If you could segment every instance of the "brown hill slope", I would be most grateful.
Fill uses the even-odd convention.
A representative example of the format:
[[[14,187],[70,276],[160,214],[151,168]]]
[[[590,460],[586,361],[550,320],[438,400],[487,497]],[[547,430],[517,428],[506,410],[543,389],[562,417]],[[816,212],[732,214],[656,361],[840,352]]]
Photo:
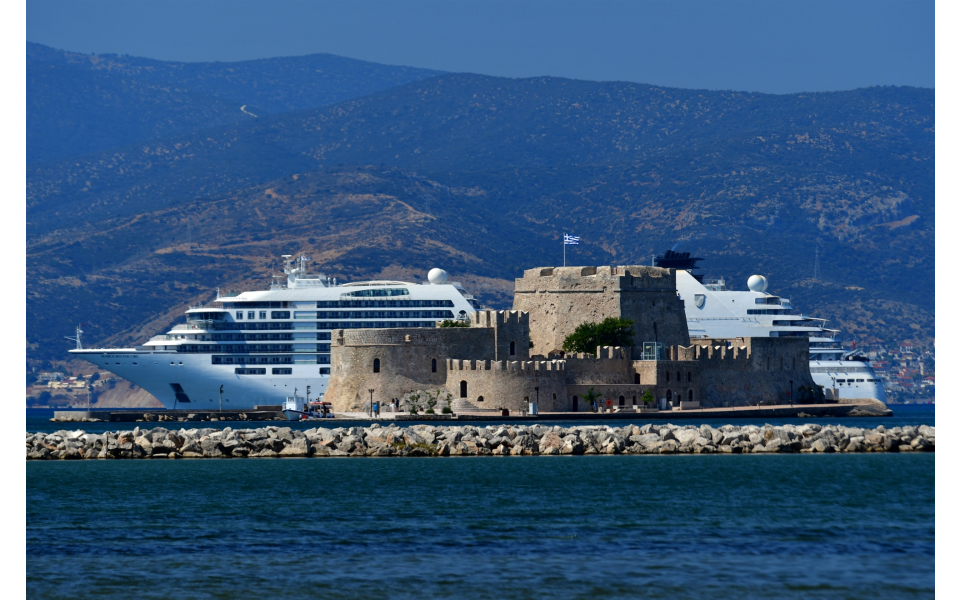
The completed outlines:
[[[780,180],[767,190],[729,175],[729,195],[748,198],[743,214],[731,210],[725,197],[683,195],[682,188],[700,189],[696,178],[673,184],[662,176],[673,168],[633,165],[634,170],[581,173],[578,186],[528,202],[510,201],[508,176],[495,179],[505,189],[452,185],[394,168],[336,168],[295,175],[214,200],[206,200],[37,237],[28,245],[28,341],[32,358],[59,358],[67,349],[62,339],[75,322],[86,322],[90,344],[128,345],[142,342],[169,326],[189,304],[212,298],[214,287],[232,290],[264,288],[279,266],[279,254],[305,251],[328,275],[352,281],[375,277],[420,281],[430,267],[441,266],[491,306],[506,307],[511,304],[512,280],[523,268],[560,263],[562,232],[580,233],[585,243],[569,252],[571,264],[649,264],[650,256],[679,241],[707,258],[707,272],[724,276],[740,289],[750,273],[761,272],[771,277],[773,290],[789,298],[804,312],[824,317],[860,338],[929,339],[933,334],[933,311],[922,305],[920,296],[884,287],[884,274],[926,269],[925,263],[910,264],[909,253],[886,252],[903,262],[896,264],[884,257],[877,268],[867,268],[878,239],[893,249],[929,242],[918,218],[894,227],[887,223],[890,199],[878,188],[856,205],[860,214],[875,214],[873,219],[845,221],[838,208],[848,196],[841,183],[820,186],[816,203],[794,193],[811,183]],[[840,243],[823,237],[824,281],[811,281],[813,248],[798,247],[823,222],[826,229],[858,227],[859,236]],[[853,273],[877,283],[869,289],[849,283]]]

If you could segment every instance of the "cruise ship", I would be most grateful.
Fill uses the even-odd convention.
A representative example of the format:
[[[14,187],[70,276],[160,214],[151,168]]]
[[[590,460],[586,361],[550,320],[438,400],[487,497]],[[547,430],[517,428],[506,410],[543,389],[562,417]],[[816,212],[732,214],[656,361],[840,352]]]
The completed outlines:
[[[186,312],[186,321],[134,348],[83,348],[78,327],[74,354],[145,389],[169,409],[251,409],[258,405],[280,405],[289,397],[320,398],[325,391],[330,372],[331,331],[335,329],[435,327],[438,321],[463,319],[482,306],[458,282],[449,282],[447,273],[439,268],[430,270],[427,285],[398,281],[371,281],[340,284],[324,275],[307,276],[307,257],[284,255],[284,276],[276,276],[268,290],[218,295],[211,304],[191,307]]]
[[[704,281],[704,276],[693,272],[702,258],[691,257],[690,253],[667,251],[664,255],[654,258],[655,266],[676,269],[677,292],[684,302],[689,333],[692,340],[701,337],[720,338],[743,337],[809,337],[810,351],[810,367],[812,378],[828,394],[840,399],[858,399],[871,398],[886,402],[886,396],[882,381],[876,375],[866,358],[843,351],[839,337],[839,330],[826,328],[826,320],[795,313],[789,299],[767,293],[768,281],[763,275],[753,275],[747,280],[748,291],[728,290],[722,278]]]

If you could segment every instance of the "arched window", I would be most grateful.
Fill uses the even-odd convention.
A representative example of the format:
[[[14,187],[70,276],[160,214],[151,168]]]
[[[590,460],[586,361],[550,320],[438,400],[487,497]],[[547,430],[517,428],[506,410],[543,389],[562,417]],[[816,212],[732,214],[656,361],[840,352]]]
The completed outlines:
[[[435,373],[437,372],[437,360],[438,359],[434,358],[431,363],[431,371]]]
[[[634,376],[634,383],[637,385],[641,384],[640,383],[640,375],[639,373],[635,373]]]
[[[677,380],[679,383],[682,379],[681,374],[680,372],[677,372]]]
[[[373,362],[373,373],[380,373],[381,369],[381,362],[379,358],[375,358]]]
[[[687,377],[687,381],[690,382],[691,380],[692,375],[691,372],[688,372]]]
[[[482,403],[484,401],[484,397],[482,396],[478,396],[477,401]]]
[[[694,391],[690,390],[688,392],[688,400],[693,401],[693,392]]]
[[[636,406],[637,402],[637,398],[635,394],[632,398],[632,405],[635,406]]]
[[[557,399],[557,394],[555,393],[552,394],[552,399],[555,400]]]
[[[460,397],[463,398],[467,398],[467,382],[465,381],[461,381],[460,384]]]
[[[625,397],[622,395],[620,395],[619,398],[619,406],[625,406]]]
[[[672,400],[672,391],[668,389],[666,393],[666,398],[668,402]]]
[[[509,355],[513,357],[516,353],[516,343],[513,341],[510,342],[509,351]]]
[[[666,382],[669,382],[670,380],[670,372],[665,372]]]

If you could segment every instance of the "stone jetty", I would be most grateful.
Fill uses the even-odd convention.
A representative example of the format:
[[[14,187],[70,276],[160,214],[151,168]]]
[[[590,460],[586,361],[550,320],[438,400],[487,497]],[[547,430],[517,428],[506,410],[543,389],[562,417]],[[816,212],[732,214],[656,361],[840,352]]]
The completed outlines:
[[[649,424],[618,427],[600,426],[559,427],[539,424],[489,427],[416,425],[408,427],[374,424],[368,427],[294,429],[274,426],[247,429],[207,428],[170,430],[162,427],[90,433],[81,430],[26,434],[26,456],[28,460],[183,458],[461,456],[636,454],[701,454],[875,452],[931,452],[935,450],[935,427],[925,425],[871,429],[836,425],[732,426]]]

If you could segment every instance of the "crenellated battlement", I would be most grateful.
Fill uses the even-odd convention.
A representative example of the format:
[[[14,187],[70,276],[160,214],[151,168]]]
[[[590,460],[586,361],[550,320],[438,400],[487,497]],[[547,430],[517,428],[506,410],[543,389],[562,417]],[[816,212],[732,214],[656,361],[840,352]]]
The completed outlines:
[[[493,327],[509,325],[520,325],[529,326],[529,312],[510,310],[506,311],[482,310],[474,312],[470,316],[470,322],[472,327]]]
[[[543,376],[554,374],[561,376],[566,369],[566,364],[563,360],[529,361],[483,360],[447,359],[446,364],[448,373],[464,371],[476,371],[521,372]]]
[[[516,279],[516,290],[520,292],[539,290],[560,291],[592,289],[605,290],[612,286],[618,291],[642,290],[649,291],[664,291],[675,293],[675,270],[649,266],[632,265],[626,266],[545,267],[525,270],[523,278]]]

